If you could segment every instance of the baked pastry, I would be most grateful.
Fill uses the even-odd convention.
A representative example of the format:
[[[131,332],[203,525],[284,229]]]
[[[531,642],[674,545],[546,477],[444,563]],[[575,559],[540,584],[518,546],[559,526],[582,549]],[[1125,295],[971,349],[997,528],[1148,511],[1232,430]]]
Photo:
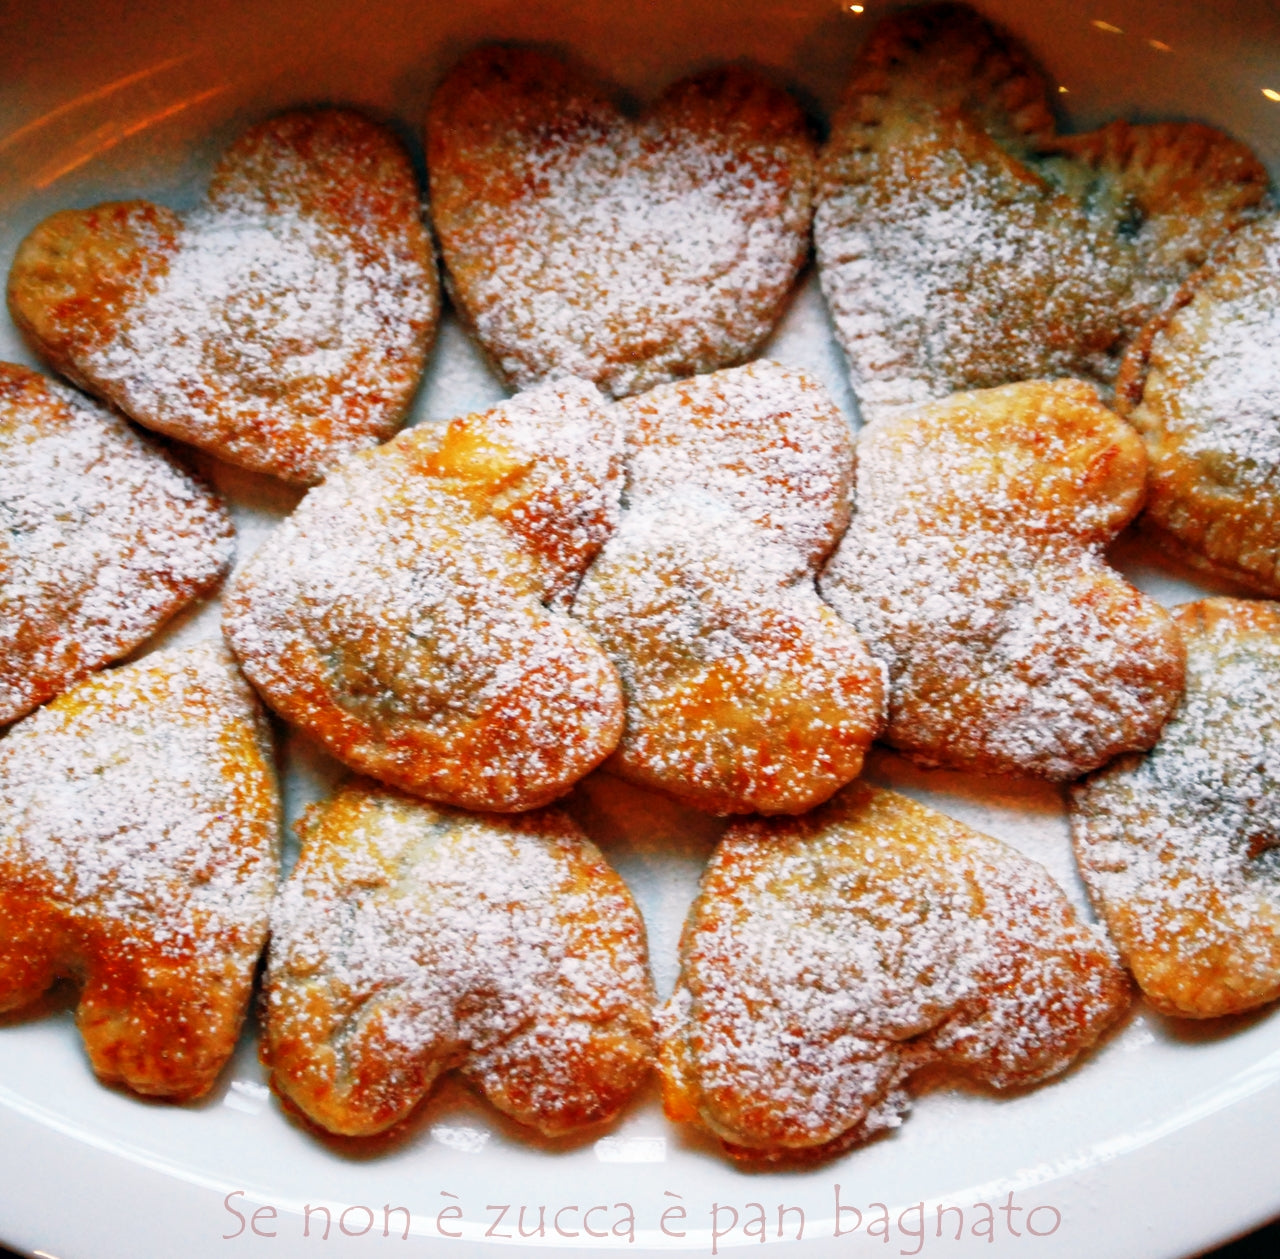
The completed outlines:
[[[910,1103],[904,1085],[921,1068],[934,1065],[1002,1090],[1034,1084],[1061,1072],[1092,1045],[1129,1005],[1130,986],[1102,932],[1082,922],[1046,870],[1007,847],[902,796],[856,783],[804,818],[735,822],[713,855],[681,937],[681,978],[660,1016],[660,1062],[666,1111],[673,1120],[700,1123],[719,1138],[730,1155],[745,1160],[812,1160],[829,1156],[900,1122]]]
[[[815,239],[822,285],[866,420],[961,390],[984,388],[1028,378],[1081,375],[1107,385],[1113,378],[1124,346],[1223,236],[1245,221],[1266,196],[1267,171],[1246,147],[1198,123],[1112,124],[1086,135],[1057,137],[1043,79],[1014,42],[966,6],[938,4],[897,13],[878,24],[857,60],[820,163]]]
[[[278,872],[279,805],[269,733],[261,709],[220,644],[204,643],[94,675],[17,724],[0,741],[0,1011],[22,1009],[63,976],[82,985],[76,1019],[96,1074],[145,1095],[183,1100],[205,1095],[235,1047],[263,945]]]
[[[233,580],[224,604],[224,630],[247,675],[270,705],[350,766],[410,792],[463,807],[505,811],[539,807],[562,794],[612,752],[622,728],[623,702],[615,670],[594,639],[564,612],[580,577],[615,523],[621,474],[617,429],[595,388],[581,381],[562,381],[526,392],[486,412],[406,431],[384,446],[352,458],[310,493]]]
[[[860,772],[863,758],[882,721],[884,692],[880,668],[854,633],[818,597],[813,577],[848,521],[853,458],[850,429],[821,385],[801,373],[766,361],[658,387],[617,405],[627,430],[628,482],[621,524],[586,574],[572,612],[594,634],[619,670],[627,703],[626,726],[607,768],[619,776],[716,813],[795,813],[819,804]]]
[[[361,1137],[383,1131],[408,1115],[444,1071],[459,1067],[501,1111],[547,1135],[561,1135],[612,1117],[647,1076],[653,1059],[652,996],[642,920],[623,882],[566,816],[550,810],[508,819],[435,807],[357,779],[324,806],[313,806],[299,828],[303,852],[273,911],[271,952],[262,1004],[264,1031],[261,1052],[276,1091],[317,1125],[333,1132]]]
[[[9,280],[9,311],[38,352],[59,371],[152,429],[188,441],[234,463],[295,482],[314,483],[346,455],[390,437],[402,423],[423,367],[440,308],[435,265],[409,157],[389,131],[350,111],[328,109],[288,112],[251,128],[229,149],[214,172],[205,203],[186,218],[146,201],[117,202],[57,213],[37,226],[18,249]]]
[[[1266,594],[1280,597],[1280,216],[1273,215],[1234,234],[1143,331],[1126,356],[1117,385],[1117,408],[1143,435],[1151,462],[1145,522],[1168,549],[1198,568]]]
[[[489,45],[465,56],[436,91],[426,127],[431,203],[453,301],[500,373],[515,388],[564,374],[587,378],[615,397],[748,359],[773,329],[808,253],[815,146],[799,108],[788,95],[743,68],[722,68],[679,82],[635,122],[625,118],[601,88],[548,53]]]
[[[1151,747],[1181,694],[1184,662],[1181,640],[1167,612],[1107,567],[1102,551],[1137,513],[1143,498],[1146,463],[1141,441],[1123,421],[1101,406],[1093,385],[1067,381],[1024,383],[958,395],[868,425],[859,439],[856,506],[852,524],[821,580],[821,591],[889,670],[889,717],[884,739],[922,763],[986,773],[1030,774],[1052,779],[1072,779],[1123,752]]]
[[[230,565],[234,549],[233,526],[219,498],[113,413],[24,367],[0,362],[0,725],[13,720],[103,665],[131,653],[179,609],[213,587]]]
[[[1091,896],[1121,954],[1151,1004],[1164,1013],[1199,1018],[1239,1013],[1280,997],[1280,604],[1216,598],[1183,605],[1174,613],[1187,644],[1187,687],[1181,705],[1150,753],[1122,757],[1072,789],[1070,801],[1072,830],[1079,865]]]

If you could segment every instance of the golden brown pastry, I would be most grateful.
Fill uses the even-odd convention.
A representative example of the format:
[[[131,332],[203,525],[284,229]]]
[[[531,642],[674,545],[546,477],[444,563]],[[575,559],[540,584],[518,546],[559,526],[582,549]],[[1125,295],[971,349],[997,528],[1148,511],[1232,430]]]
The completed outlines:
[[[24,367],[0,362],[0,725],[15,719],[99,667],[133,651],[179,609],[215,585],[231,563],[235,543],[231,521],[218,498],[112,412]]]
[[[1145,521],[1166,547],[1198,568],[1268,595],[1280,596],[1280,216],[1273,215],[1234,234],[1143,331],[1126,356],[1117,385],[1118,409],[1143,435],[1151,462]]]
[[[1280,604],[1216,598],[1184,605],[1175,614],[1187,645],[1187,687],[1181,705],[1149,754],[1121,757],[1071,791],[1071,820],[1078,862],[1093,900],[1121,954],[1150,1002],[1165,1014],[1208,1018],[1247,1010],[1280,997]]]
[[[263,712],[221,645],[205,643],[94,675],[14,726],[0,743],[0,1011],[20,1009],[40,996],[59,977],[70,977],[82,986],[76,1018],[94,1069],[103,1080],[152,1096],[191,1100],[206,1093],[235,1047],[267,929],[278,870],[279,804],[269,734]]]
[[[964,5],[934,5],[898,12],[878,25],[859,56],[820,165],[815,237],[822,284],[866,420],[960,390],[990,387],[1027,378],[1082,375],[1107,385],[1115,374],[1119,352],[1221,238],[1248,218],[1266,195],[1267,171],[1246,147],[1198,123],[1113,124],[1086,135],[1057,138],[1043,80],[1014,42]]]
[[[351,111],[328,109],[284,113],[250,129],[229,149],[214,173],[204,205],[185,218],[148,201],[110,202],[85,210],[64,210],[39,224],[19,248],[9,279],[9,307],[15,321],[46,360],[74,381],[114,403],[142,425],[195,444],[229,461],[294,482],[313,483],[346,455],[390,437],[402,423],[425,362],[440,308],[434,260],[409,157],[389,131]]]
[[[985,773],[1021,773],[1062,780],[1077,777],[1121,752],[1150,748],[1181,693],[1184,661],[1181,640],[1167,612],[1108,568],[1102,552],[1141,507],[1146,467],[1142,443],[1130,427],[1099,404],[1095,388],[1080,381],[1030,382],[963,394],[875,422],[859,437],[855,518],[820,583],[826,599],[855,627],[889,672],[889,717],[885,740],[920,762]]]
[[[500,373],[517,388],[560,374],[590,379],[615,398],[750,358],[774,326],[807,254],[815,147],[799,109],[788,95],[741,67],[714,70],[678,83],[636,121],[627,120],[601,89],[547,52],[490,45],[471,52],[446,78],[433,99],[426,132],[431,201],[452,298]]]
[[[548,1135],[560,1135],[612,1117],[649,1073],[652,1057],[652,1002],[642,920],[623,882],[568,818],[553,810],[500,819],[435,807],[358,779],[323,806],[314,806],[300,826],[302,854],[273,911],[271,955],[262,1005],[264,1030],[261,1053],[277,1092],[325,1130],[358,1137],[383,1131],[408,1115],[444,1071],[459,1067],[503,1113]]]
[[[718,813],[796,813],[815,806],[857,775],[882,719],[884,691],[880,669],[856,635],[818,598],[813,576],[848,521],[852,468],[850,431],[822,386],[799,372],[764,361],[660,387],[618,405],[626,426],[628,461],[627,511],[582,583],[572,612],[595,635],[620,672],[627,703],[626,729],[607,768],[621,777]]]
[[[910,1103],[904,1085],[920,1068],[936,1065],[999,1089],[1032,1085],[1065,1070],[1129,1005],[1130,987],[1101,931],[1082,922],[1046,870],[1011,849],[904,797],[857,783],[803,818],[735,823],[714,853],[684,929],[677,989],[660,1014],[660,1065],[668,1117],[706,1126],[736,1159],[814,1159],[831,1156],[881,1130],[898,1126]]]
[[[621,462],[615,425],[594,386],[564,380],[526,392],[486,412],[409,430],[381,448],[355,456],[311,492],[234,579],[224,605],[224,630],[246,673],[270,705],[350,766],[415,794],[464,807],[507,811],[536,807],[558,797],[614,750],[623,722],[623,702],[615,670],[590,634],[564,613],[575,585],[616,521]]]

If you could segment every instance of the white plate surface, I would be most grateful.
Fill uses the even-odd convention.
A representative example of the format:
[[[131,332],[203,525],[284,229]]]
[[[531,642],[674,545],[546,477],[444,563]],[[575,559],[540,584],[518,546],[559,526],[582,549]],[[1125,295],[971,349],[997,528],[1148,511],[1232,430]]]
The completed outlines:
[[[57,1259],[201,1259],[238,1253],[463,1256],[518,1244],[580,1254],[664,1249],[723,1252],[768,1241],[814,1255],[1014,1255],[1146,1259],[1189,1254],[1280,1211],[1280,1011],[1208,1026],[1178,1026],[1141,1008],[1099,1052],[1055,1084],[1009,1099],[947,1089],[925,1096],[899,1132],[812,1172],[746,1173],[727,1164],[710,1144],[667,1124],[650,1092],[611,1129],[575,1143],[532,1144],[459,1084],[447,1083],[395,1142],[322,1141],[284,1118],[266,1088],[250,1028],[214,1096],[197,1107],[156,1106],[99,1086],[88,1071],[68,1006],[0,1021],[0,1240]],[[431,88],[458,53],[486,37],[565,44],[642,99],[693,67],[743,56],[778,70],[816,111],[828,113],[853,50],[883,4],[856,15],[827,0],[699,0],[681,5],[497,0],[411,4],[332,0],[317,4],[130,5],[77,2],[0,10],[0,259],[52,209],[139,194],[189,207],[222,146],[245,124],[278,107],[307,102],[353,102],[395,122],[420,158],[418,131]],[[984,6],[1019,32],[1060,82],[1073,126],[1114,117],[1197,117],[1231,129],[1280,171],[1280,108],[1261,89],[1280,89],[1280,10],[1272,3],[1004,2]],[[634,887],[647,919],[658,987],[670,991],[679,925],[720,824],[596,777],[574,793],[569,805]],[[883,753],[871,772],[1038,857],[1084,902],[1071,863],[1060,792],[1041,785],[920,772]],[[460,331],[446,320],[414,418],[441,419],[503,396]],[[817,374],[852,417],[855,407],[812,279],[801,291],[768,353]],[[246,556],[298,494],[203,457],[196,461],[231,499]],[[302,739],[283,743],[290,816],[333,781],[333,766]],[[1172,603],[1202,590],[1138,544],[1122,542],[1115,558],[1138,583]],[[149,648],[217,633],[216,606],[186,615]],[[0,357],[35,363],[6,319],[1,322]]]

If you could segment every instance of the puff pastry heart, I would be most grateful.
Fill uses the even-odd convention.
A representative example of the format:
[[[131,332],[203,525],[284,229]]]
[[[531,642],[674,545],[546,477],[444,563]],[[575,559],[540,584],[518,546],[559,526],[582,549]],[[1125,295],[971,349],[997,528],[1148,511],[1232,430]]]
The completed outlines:
[[[1267,595],[1280,597],[1280,216],[1273,215],[1234,234],[1143,331],[1126,356],[1117,384],[1117,408],[1144,436],[1151,467],[1144,522],[1168,549],[1198,568]]]
[[[961,394],[871,424],[859,435],[856,515],[820,582],[824,596],[852,623],[889,674],[889,718],[884,740],[922,762],[984,773],[1019,773],[1066,780],[1096,768],[1118,753],[1151,747],[1181,694],[1184,664],[1183,643],[1167,612],[1105,564],[1103,549],[1140,510],[1147,464],[1141,441],[1130,427],[1100,404],[1095,389],[1082,381],[1030,382]]]
[[[660,1064],[668,1116],[710,1128],[733,1156],[747,1161],[826,1158],[886,1127],[897,1127],[910,1102],[903,1086],[921,1067],[939,1066],[1001,1089],[1037,1083],[1062,1071],[1093,1044],[1130,1004],[1130,986],[1103,934],[1082,921],[1045,870],[1002,844],[901,796],[857,783],[803,818],[735,823],[714,853],[684,929],[678,987],[660,1014]]]
[[[74,381],[117,405],[142,425],[194,444],[237,464],[299,483],[313,483],[349,453],[390,437],[402,423],[421,373],[440,309],[435,265],[408,156],[390,132],[354,112],[329,109],[290,112],[258,124],[232,145],[215,170],[204,205],[186,217],[145,201],[120,202],[61,212],[39,224],[19,248],[9,278],[9,306],[15,321],[46,360]]]
[[[1218,598],[1184,605],[1175,612],[1189,651],[1187,688],[1179,708],[1149,754],[1122,757],[1074,788],[1070,798],[1072,830],[1080,868],[1096,907],[1148,1000],[1166,1014],[1208,1018],[1245,1011],[1280,997],[1280,604]]]
[[[564,613],[573,589],[616,521],[621,459],[615,424],[593,385],[564,380],[528,391],[486,412],[409,430],[380,448],[354,456],[312,491],[234,579],[224,604],[224,631],[250,679],[271,706],[353,768],[421,796],[469,808],[506,811],[534,808],[559,796],[612,752],[622,728],[623,702],[615,669],[590,634]]]
[[[207,1093],[235,1045],[249,1002],[257,960],[266,940],[279,863],[279,804],[269,732],[260,706],[220,644],[164,652],[93,676],[15,725],[0,743],[0,1011],[19,1009],[36,999],[59,977],[69,976],[82,985],[76,1019],[95,1071],[105,1081],[122,1083],[138,1093],[182,1100]]]
[[[721,68],[678,83],[636,121],[628,120],[593,82],[546,53],[509,47],[483,47],[466,56],[437,90],[426,126],[432,210],[455,303],[501,374],[517,388],[566,373],[591,380],[615,398],[677,378],[749,359],[776,322],[807,254],[815,147],[799,109],[787,94],[742,68]]]
[[[621,524],[585,576],[572,612],[595,636],[618,668],[627,700],[626,729],[606,768],[619,776],[714,812],[796,813],[815,806],[857,775],[882,719],[884,691],[880,669],[854,632],[819,599],[813,577],[848,520],[852,460],[850,429],[821,385],[797,371],[763,361],[660,387],[616,405],[626,426],[628,481]]]
[[[381,1132],[409,1114],[443,1071],[458,1067],[504,1112],[548,1135],[560,1135],[611,1117],[648,1074],[652,1057],[652,993],[647,969],[643,923],[623,882],[572,823],[554,810],[501,819],[440,808],[355,780],[324,806],[314,807],[301,826],[302,854],[274,911],[271,955],[263,999],[264,1033],[261,1051],[276,1090],[320,1127],[351,1136]]]
[[[821,159],[815,237],[821,280],[865,419],[960,391],[1031,378],[1078,374],[1109,385],[1126,344],[1222,237],[1246,220],[1267,194],[1267,171],[1246,147],[1198,123],[1112,124],[1088,135],[1057,137],[1043,81],[1018,45],[967,7],[948,4],[906,10],[879,23],[859,56]]]
[[[99,667],[132,652],[178,610],[215,585],[232,562],[235,530],[219,498],[114,413],[24,367],[0,362],[0,725],[15,719]]]

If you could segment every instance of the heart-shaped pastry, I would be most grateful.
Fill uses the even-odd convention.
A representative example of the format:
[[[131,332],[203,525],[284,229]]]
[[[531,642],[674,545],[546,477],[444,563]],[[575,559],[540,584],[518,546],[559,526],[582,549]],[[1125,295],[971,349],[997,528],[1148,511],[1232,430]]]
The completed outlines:
[[[1280,596],[1280,216],[1272,215],[1233,234],[1130,347],[1117,382],[1117,408],[1144,436],[1151,467],[1144,520],[1165,547],[1197,567],[1270,596]]]
[[[1080,868],[1093,900],[1121,954],[1149,1001],[1162,1012],[1183,1017],[1212,1017],[1241,1012],[1280,998],[1280,604],[1218,598],[1185,605],[1174,613],[1187,645],[1187,686],[1181,705],[1148,755],[1122,757],[1071,790],[1071,825]]]
[[[215,170],[204,206],[184,217],[146,201],[122,202],[57,213],[36,227],[17,252],[9,280],[9,310],[37,350],[62,373],[118,406],[142,425],[202,447],[229,461],[294,482],[313,483],[346,455],[390,437],[402,423],[422,371],[439,312],[438,281],[409,158],[391,132],[348,110],[310,110],[282,114],[249,130],[230,148]]]
[[[517,388],[563,374],[589,379],[617,398],[675,378],[723,367],[750,358],[777,322],[807,252],[815,146],[791,97],[741,67],[713,71],[676,84],[643,116],[630,122],[594,83],[542,51],[486,46],[465,57],[440,86],[432,103],[426,131],[431,204],[453,300],[500,373]]]
[[[0,363],[0,725],[10,722],[102,665],[131,653],[179,609],[214,586],[231,563],[235,540],[231,521],[218,498],[118,416],[23,366]]]
[[[1246,220],[1267,194],[1267,171],[1245,146],[1199,123],[1113,124],[1087,135],[1056,137],[1044,82],[1018,47],[968,7],[948,4],[908,10],[882,21],[861,52],[821,160],[815,238],[822,285],[866,420],[962,389],[983,388],[1029,378],[1082,375],[1104,385],[1112,380],[1125,345],[1222,237]]]
[[[1167,612],[1105,564],[1103,550],[1135,516],[1142,504],[1147,466],[1141,441],[1128,425],[1099,404],[1095,387],[1080,381],[1021,383],[960,395],[874,422],[859,435],[855,515],[820,584],[825,597],[855,628],[889,672],[889,720],[884,739],[923,763],[986,773],[1020,773],[1067,780],[1099,766],[1121,752],[1150,748],[1180,696],[1184,664],[1182,642]]]
[[[643,922],[623,882],[568,818],[552,810],[503,819],[438,808],[357,780],[324,806],[314,806],[300,826],[302,854],[273,911],[271,952],[264,993],[262,1057],[277,1092],[322,1128],[347,1135],[377,1134],[409,1115],[443,1072],[458,1067],[506,1114],[551,1136],[611,1118],[649,1073],[652,1061],[652,990],[648,974]]]
[[[572,612],[594,634],[619,671],[627,703],[625,730],[608,770],[708,811],[793,813],[812,808],[856,776],[882,720],[884,691],[880,669],[854,632],[819,599],[814,575],[847,523],[852,475],[852,438],[847,424],[821,385],[797,371],[764,361],[662,386],[616,405],[626,427],[628,478],[622,522],[585,576]]]
[[[260,706],[220,643],[162,653],[91,677],[14,726],[0,743],[0,1011],[19,1009],[37,999],[57,978],[72,977],[82,986],[76,1019],[96,1074],[147,1095],[189,1100],[206,1093],[235,1047],[266,935],[279,864],[279,803],[269,731]]]
[[[578,580],[615,524],[622,467],[615,423],[593,385],[563,380],[528,391],[486,412],[406,431],[381,448],[354,456],[311,491],[234,579],[224,606],[224,630],[246,673],[270,705],[350,766],[415,794],[468,808],[506,811],[532,808],[557,798],[613,751],[622,728],[623,702],[615,670],[592,636],[564,612]]]
[[[1129,1005],[1130,986],[1102,932],[1082,922],[1048,872],[1015,851],[905,797],[857,783],[803,818],[735,823],[711,858],[681,938],[681,978],[660,1016],[660,1065],[668,1117],[707,1126],[734,1156],[745,1160],[826,1158],[886,1127],[897,1127],[910,1102],[902,1085],[922,1067],[940,1067],[1001,1089],[1031,1085],[1059,1073],[1092,1046]]]

